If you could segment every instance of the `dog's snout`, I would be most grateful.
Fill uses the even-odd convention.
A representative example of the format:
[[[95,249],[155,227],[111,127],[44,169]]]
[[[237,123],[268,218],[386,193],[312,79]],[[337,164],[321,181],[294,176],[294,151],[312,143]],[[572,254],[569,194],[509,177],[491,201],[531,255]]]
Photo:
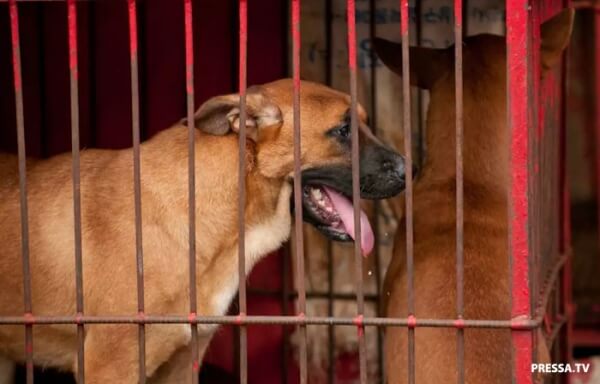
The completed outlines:
[[[406,165],[406,161],[403,157],[399,157],[399,158],[395,163],[394,169],[397,174],[402,180],[406,180],[407,178]],[[418,167],[413,163],[411,167],[412,172],[411,173],[412,178],[413,180],[418,172]]]
[[[395,171],[399,173],[403,173],[404,171],[404,165],[402,161],[400,162],[396,161],[392,159],[384,160],[384,161],[382,165],[382,171],[386,172]]]
[[[404,157],[390,148],[380,145],[373,145],[364,149],[362,153],[361,164],[361,196],[364,198],[386,198],[396,195],[404,190],[406,178],[406,162]]]

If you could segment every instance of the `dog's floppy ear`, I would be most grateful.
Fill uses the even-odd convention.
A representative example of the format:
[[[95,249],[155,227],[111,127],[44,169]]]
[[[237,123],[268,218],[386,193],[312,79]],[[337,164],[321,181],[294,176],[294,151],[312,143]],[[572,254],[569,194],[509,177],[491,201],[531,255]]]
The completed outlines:
[[[541,65],[544,70],[549,70],[560,58],[564,50],[569,43],[573,26],[575,11],[570,8],[564,10],[552,18],[541,25]]]
[[[214,135],[225,135],[232,131],[237,133],[240,129],[240,98],[239,94],[231,94],[229,95],[213,97],[200,106],[196,112],[194,118],[194,123],[196,128],[206,133]],[[247,137],[256,142],[258,139],[259,130],[266,127],[275,126],[280,126],[282,123],[282,117],[281,112],[278,106],[268,100],[268,98],[262,94],[259,87],[252,87],[248,89],[246,96],[246,119],[245,121]],[[185,118],[182,123],[186,124]]]
[[[410,66],[410,83],[421,88],[430,89],[441,76],[450,68],[452,64],[449,60],[446,50],[420,47],[409,47]],[[393,42],[380,38],[373,38],[373,46],[378,56],[386,66],[398,75],[402,76],[402,44]]]

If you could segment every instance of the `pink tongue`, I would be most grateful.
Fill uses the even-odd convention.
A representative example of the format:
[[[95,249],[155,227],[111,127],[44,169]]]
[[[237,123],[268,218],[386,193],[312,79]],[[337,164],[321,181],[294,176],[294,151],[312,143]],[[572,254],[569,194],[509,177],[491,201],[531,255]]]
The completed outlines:
[[[323,186],[335,209],[338,213],[342,221],[345,230],[355,241],[354,224],[354,210],[351,202],[348,198],[329,188]],[[361,244],[361,248],[364,256],[367,256],[372,250],[374,246],[374,236],[372,228],[368,219],[364,211],[360,210]]]

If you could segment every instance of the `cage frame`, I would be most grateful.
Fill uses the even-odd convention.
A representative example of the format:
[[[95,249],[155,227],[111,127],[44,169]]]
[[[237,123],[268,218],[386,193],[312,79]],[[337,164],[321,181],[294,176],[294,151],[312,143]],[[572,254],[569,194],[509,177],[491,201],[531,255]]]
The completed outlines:
[[[77,0],[3,0],[9,4],[13,56],[14,91],[17,117],[24,311],[22,316],[0,316],[0,325],[24,325],[27,383],[33,383],[33,327],[40,324],[72,324],[77,326],[78,351],[76,379],[84,383],[84,327],[88,324],[138,324],[139,383],[145,382],[145,324],[189,324],[192,330],[192,345],[198,345],[197,324],[231,324],[239,327],[239,346],[240,383],[247,383],[247,326],[255,324],[297,325],[300,329],[300,383],[307,383],[306,328],[309,325],[356,326],[359,341],[360,383],[367,383],[364,327],[406,327],[409,333],[408,349],[409,383],[415,383],[414,332],[417,327],[455,328],[457,337],[457,382],[464,382],[464,328],[510,328],[513,348],[513,376],[516,383],[533,383],[531,368],[536,348],[535,331],[544,324],[544,311],[551,291],[549,287],[562,280],[563,321],[553,333],[565,332],[567,342],[561,353],[565,361],[571,361],[568,339],[572,328],[570,306],[570,250],[568,224],[562,224],[561,255],[540,286],[545,287],[541,297],[535,297],[539,282],[536,281],[535,250],[532,250],[531,233],[527,230],[530,217],[530,175],[527,173],[532,152],[530,132],[536,124],[538,96],[528,91],[538,77],[535,47],[539,47],[540,11],[534,0],[506,0],[508,94],[507,122],[511,132],[510,239],[512,315],[510,320],[473,320],[463,318],[463,159],[462,44],[455,44],[455,79],[456,79],[456,224],[457,317],[451,319],[419,319],[414,312],[413,276],[412,153],[409,72],[408,0],[400,0],[402,59],[403,60],[403,125],[407,171],[406,195],[407,269],[409,310],[405,318],[364,317],[365,296],[361,277],[356,284],[357,316],[341,318],[306,316],[301,212],[295,214],[298,314],[284,316],[251,316],[246,314],[246,271],[244,258],[244,170],[246,128],[247,0],[239,0],[239,93],[240,93],[239,167],[239,313],[233,316],[197,316],[195,275],[194,69],[192,18],[192,0],[183,0],[185,53],[186,54],[186,89],[189,142],[189,280],[190,280],[190,312],[179,316],[149,315],[144,308],[142,229],[140,180],[139,81],[138,80],[136,0],[127,0],[130,39],[138,316],[90,316],[84,313],[79,152],[78,49],[77,49]],[[35,1],[67,1],[73,180],[74,245],[75,243],[76,316],[35,316],[31,298],[24,115],[19,31],[18,4]],[[355,0],[347,0],[348,66],[350,71],[354,228],[360,238]],[[291,24],[294,81],[294,173],[297,180],[300,174],[300,0],[291,0]],[[462,41],[464,1],[454,0],[454,41]],[[361,245],[354,243],[355,272],[362,277]],[[196,383],[201,363],[194,347],[192,374]],[[599,7],[598,1],[581,1],[570,4],[576,7]],[[301,197],[300,183],[294,183],[294,199],[298,205]],[[564,223],[568,220],[568,205],[563,201],[560,214]],[[563,169],[561,185],[564,200],[568,196]],[[564,92],[566,76],[561,79]],[[564,113],[561,129],[564,136]]]

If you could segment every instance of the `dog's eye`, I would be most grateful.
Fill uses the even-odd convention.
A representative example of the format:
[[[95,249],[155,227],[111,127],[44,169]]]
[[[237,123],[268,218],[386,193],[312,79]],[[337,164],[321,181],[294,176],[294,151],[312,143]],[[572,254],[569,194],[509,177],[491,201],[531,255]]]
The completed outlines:
[[[339,125],[330,129],[327,133],[326,132],[327,136],[333,137],[341,141],[345,142],[349,141],[349,140],[351,136],[351,132],[350,123],[348,122],[344,122]]]
[[[336,135],[342,138],[346,139],[350,137],[350,125],[347,123],[345,123],[336,129]]]

